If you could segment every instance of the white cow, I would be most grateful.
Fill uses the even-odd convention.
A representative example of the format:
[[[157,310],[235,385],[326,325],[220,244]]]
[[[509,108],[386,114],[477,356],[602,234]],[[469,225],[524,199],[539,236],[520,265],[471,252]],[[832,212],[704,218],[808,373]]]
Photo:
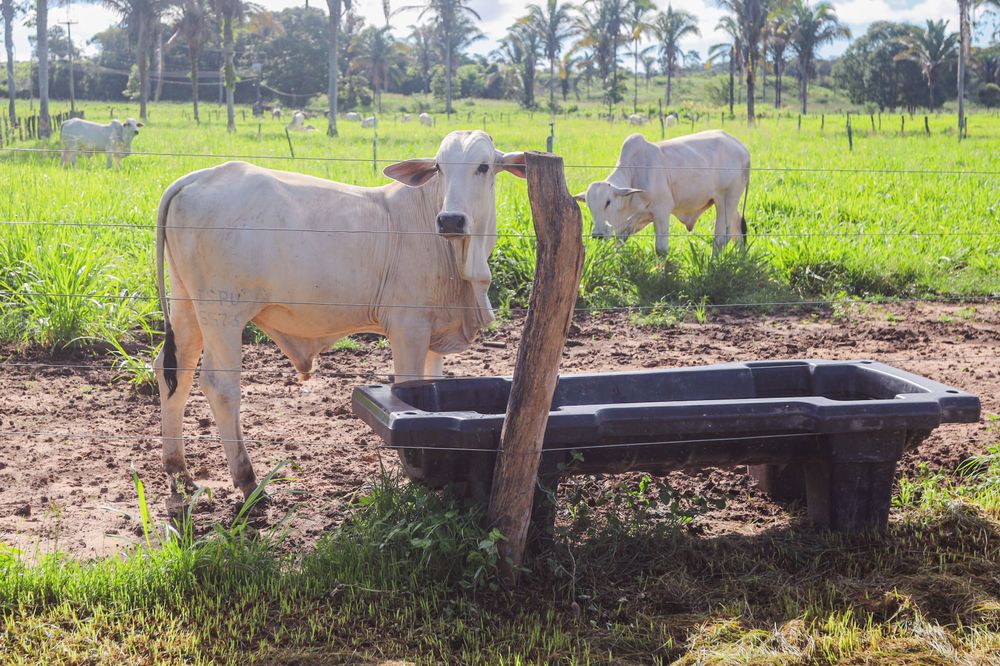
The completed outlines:
[[[616,237],[623,241],[652,222],[655,228],[657,253],[663,255],[668,252],[670,215],[675,215],[691,232],[700,215],[714,204],[716,208],[714,252],[718,252],[733,238],[743,244],[747,232],[746,223],[740,209],[740,198],[748,191],[751,162],[749,151],[740,141],[720,130],[712,130],[652,144],[639,134],[633,134],[624,141],[616,167],[606,180],[591,183],[586,192],[576,195],[577,200],[586,202],[592,215],[595,237]]]
[[[412,120],[412,115],[408,113],[406,113],[402,115],[402,122],[406,123]]]
[[[433,126],[434,120],[432,116],[426,113],[421,113],[418,117],[421,124],[428,127]]]
[[[287,125],[287,129],[291,131],[315,131],[315,128],[310,124],[304,124],[307,117],[305,112],[297,110],[293,114],[291,122]]]
[[[376,116],[371,116],[362,120],[361,125],[362,128],[373,128],[377,127],[378,122]]]
[[[201,383],[216,420],[235,486],[248,496],[257,486],[239,422],[241,342],[244,325],[253,320],[287,355],[303,379],[309,376],[316,356],[346,335],[365,331],[386,335],[391,343],[396,381],[442,375],[443,355],[464,350],[494,317],[487,295],[491,277],[488,260],[496,241],[495,175],[504,170],[524,178],[524,154],[498,152],[488,134],[481,131],[459,131],[445,136],[435,158],[406,160],[386,167],[384,173],[398,182],[367,188],[235,162],[190,173],[170,185],[162,196],[157,215],[157,280],[167,337],[155,363],[160,391],[164,466],[175,494],[180,483],[190,490],[193,484],[185,462],[181,418],[203,350]],[[170,308],[164,285],[164,259],[171,279]]]
[[[359,113],[355,112],[349,112],[345,114],[345,119],[349,121],[357,122],[361,122],[361,117]]]
[[[647,121],[646,117],[641,114],[631,114],[628,118],[629,123],[633,125],[644,125]]]
[[[279,107],[274,107],[271,112],[272,118],[273,119],[280,119],[282,116],[282,109]]]
[[[62,148],[62,162],[64,166],[71,163],[75,166],[78,151],[107,153],[107,166],[112,167],[112,159],[117,167],[121,167],[123,158],[131,153],[132,141],[144,124],[129,118],[123,123],[116,119],[105,125],[77,118],[73,118],[62,124],[60,132]]]
[[[678,125],[678,117],[674,114],[669,114],[665,119],[665,123],[666,127],[674,127]]]

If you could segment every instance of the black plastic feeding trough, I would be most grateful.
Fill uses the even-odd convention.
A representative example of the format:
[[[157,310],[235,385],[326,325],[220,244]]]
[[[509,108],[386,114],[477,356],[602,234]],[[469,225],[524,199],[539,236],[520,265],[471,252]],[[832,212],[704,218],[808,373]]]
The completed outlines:
[[[806,361],[792,360],[725,364],[679,369],[560,376],[546,427],[539,477],[542,486],[553,487],[564,475],[637,471],[655,473],[710,466],[750,465],[765,486],[773,485],[780,468],[782,483],[803,486],[811,519],[836,531],[886,527],[896,462],[940,424],[977,422],[981,413],[978,397],[874,361]],[[488,496],[512,379],[487,376],[356,387],[352,409],[391,447],[397,448],[409,477],[433,487],[464,482],[473,495]]]

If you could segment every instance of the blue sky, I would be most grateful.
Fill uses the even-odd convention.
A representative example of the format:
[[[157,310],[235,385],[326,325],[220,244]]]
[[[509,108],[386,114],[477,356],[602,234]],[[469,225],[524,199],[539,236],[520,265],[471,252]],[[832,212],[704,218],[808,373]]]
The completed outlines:
[[[922,22],[927,19],[950,19],[953,26],[957,26],[957,3],[953,0],[832,0],[841,19],[849,25],[855,36],[862,34],[871,22],[877,20],[892,20]],[[481,26],[488,38],[474,45],[472,52],[485,53],[491,51],[514,19],[524,13],[525,0],[471,0],[470,4],[483,18]],[[80,24],[74,27],[74,42],[83,49],[87,39],[117,20],[113,14],[100,6],[76,4],[67,5],[63,0],[50,1],[50,22],[67,20],[67,15]],[[703,55],[711,44],[723,41],[722,37],[714,32],[714,26],[722,13],[715,5],[714,0],[653,0],[663,10],[668,4],[690,11],[699,18],[702,37],[689,39],[685,44],[685,49],[698,49]],[[384,20],[381,0],[357,0],[359,12],[371,22],[381,24]],[[29,52],[27,36],[30,29],[18,25],[15,33],[16,59],[23,60]],[[255,0],[257,4],[272,10],[305,4],[306,0]],[[408,12],[393,18],[391,22],[403,34],[416,19],[417,12]],[[839,54],[848,45],[845,39],[828,47],[822,53],[827,56]],[[420,4],[420,0],[392,0],[393,7]],[[325,0],[310,0],[312,6],[326,7]]]

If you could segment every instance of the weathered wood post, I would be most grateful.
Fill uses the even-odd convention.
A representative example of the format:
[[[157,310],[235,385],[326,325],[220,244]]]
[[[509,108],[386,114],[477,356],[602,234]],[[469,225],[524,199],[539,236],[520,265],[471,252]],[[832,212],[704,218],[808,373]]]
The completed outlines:
[[[558,368],[578,293],[584,258],[581,211],[566,187],[562,158],[551,154],[528,151],[525,155],[528,192],[537,242],[535,275],[528,313],[517,357],[494,474],[489,507],[489,523],[503,533],[505,540],[499,543],[502,576],[508,585],[513,587],[523,560],[546,424],[558,376]]]

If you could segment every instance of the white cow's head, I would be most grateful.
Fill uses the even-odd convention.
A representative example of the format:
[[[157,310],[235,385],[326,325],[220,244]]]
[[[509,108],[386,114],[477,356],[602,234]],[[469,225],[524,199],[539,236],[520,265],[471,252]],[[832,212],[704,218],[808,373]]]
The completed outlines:
[[[463,279],[480,286],[488,286],[491,280],[488,259],[496,243],[496,221],[495,178],[499,172],[506,171],[520,177],[525,178],[525,165],[523,152],[503,153],[496,149],[490,136],[480,130],[452,132],[444,138],[435,158],[410,159],[387,166],[383,171],[385,175],[411,187],[419,187],[436,178],[441,197],[441,204],[436,216],[437,232],[453,244],[458,262],[458,272]]]
[[[132,137],[136,136],[139,132],[139,129],[145,125],[141,122],[137,122],[134,118],[128,118],[123,124],[123,135],[126,142],[131,141]]]
[[[576,200],[587,203],[593,222],[593,238],[607,238],[616,237],[623,241],[649,224],[654,219],[649,209],[650,204],[647,193],[643,190],[616,186],[606,181],[598,181],[590,184],[586,192],[575,195]]]

